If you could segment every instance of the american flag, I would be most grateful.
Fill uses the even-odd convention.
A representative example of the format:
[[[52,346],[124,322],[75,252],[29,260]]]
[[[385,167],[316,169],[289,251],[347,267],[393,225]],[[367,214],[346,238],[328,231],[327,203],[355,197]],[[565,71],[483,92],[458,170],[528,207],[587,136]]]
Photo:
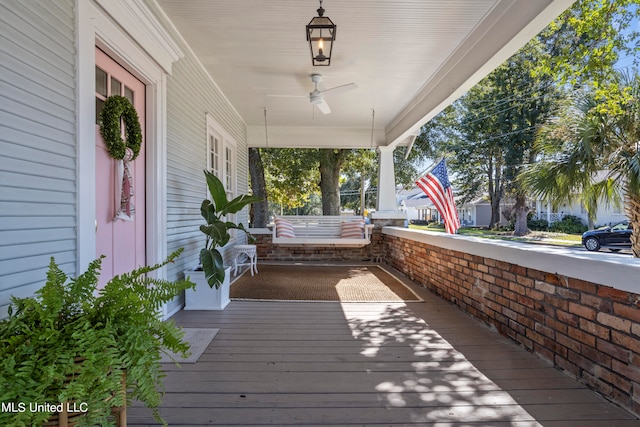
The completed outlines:
[[[430,172],[416,182],[416,183],[424,192],[434,204],[436,208],[445,222],[445,228],[448,233],[455,234],[460,227],[460,222],[447,172],[445,159],[442,159]]]

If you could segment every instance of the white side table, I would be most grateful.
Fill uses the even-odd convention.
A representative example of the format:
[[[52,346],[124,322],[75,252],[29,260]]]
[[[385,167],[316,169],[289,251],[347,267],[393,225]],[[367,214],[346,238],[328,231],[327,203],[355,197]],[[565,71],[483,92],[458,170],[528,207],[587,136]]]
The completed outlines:
[[[243,265],[249,265],[252,277],[254,274],[254,269],[256,274],[258,273],[257,266],[257,252],[256,245],[235,245],[234,248],[234,276],[237,275],[238,266]],[[243,257],[247,257],[247,262],[237,262],[239,261],[243,261]]]

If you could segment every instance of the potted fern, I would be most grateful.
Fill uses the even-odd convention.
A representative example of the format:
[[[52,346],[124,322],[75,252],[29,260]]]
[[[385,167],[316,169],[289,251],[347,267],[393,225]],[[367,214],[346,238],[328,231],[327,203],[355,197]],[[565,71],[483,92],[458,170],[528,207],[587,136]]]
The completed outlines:
[[[185,271],[185,275],[195,282],[196,286],[191,290],[185,293],[185,310],[222,310],[229,302],[230,280],[230,267],[225,267],[223,256],[219,249],[225,246],[231,239],[230,230],[235,229],[245,232],[251,241],[252,237],[241,223],[237,224],[226,220],[226,215],[237,213],[248,205],[263,200],[258,196],[240,195],[231,200],[228,200],[226,191],[222,182],[212,173],[204,170],[205,176],[210,198],[204,199],[201,205],[201,214],[206,222],[200,226],[200,230],[205,236],[205,246],[200,253],[200,266],[194,270]]]
[[[8,318],[0,322],[0,401],[4,405],[0,415],[0,425],[63,425],[63,418],[69,417],[70,425],[113,425],[117,422],[112,413],[112,408],[126,408],[127,401],[137,399],[153,410],[157,420],[162,422],[157,409],[162,396],[161,352],[169,351],[184,355],[190,346],[182,341],[183,333],[172,321],[163,322],[157,315],[160,307],[193,284],[186,280],[172,281],[152,278],[147,274],[173,261],[180,253],[178,249],[163,263],[113,277],[102,289],[96,292],[101,259],[92,262],[85,273],[71,280],[51,258],[46,283],[32,298],[13,298]],[[120,411],[120,421],[126,412]]]

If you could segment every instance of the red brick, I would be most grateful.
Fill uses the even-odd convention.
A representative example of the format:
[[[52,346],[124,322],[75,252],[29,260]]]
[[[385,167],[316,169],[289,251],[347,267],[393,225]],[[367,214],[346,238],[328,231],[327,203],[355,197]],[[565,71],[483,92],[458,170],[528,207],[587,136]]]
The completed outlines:
[[[602,366],[608,368],[611,366],[612,357],[606,353],[589,346],[584,346],[583,344],[581,351],[581,355],[595,363],[598,366]],[[595,370],[594,372],[597,372],[597,366]]]
[[[526,295],[535,300],[544,300],[544,293],[533,289],[529,288],[527,289],[526,290]]]
[[[630,293],[622,290],[615,289],[611,287],[605,286],[598,286],[597,295],[604,298],[608,298],[615,301],[626,303],[630,303]]]
[[[538,270],[528,269],[527,270],[527,277],[528,277],[534,280],[541,280],[541,281],[545,279],[546,273],[543,272]]]
[[[579,324],[579,320],[578,316],[571,314],[561,310],[556,310],[556,316],[560,322],[562,322],[568,325],[575,326],[576,328]]]
[[[550,316],[546,316],[545,319],[545,324],[560,333],[566,333],[567,329],[567,325],[554,318]]]
[[[518,276],[517,279],[517,283],[518,283],[523,286],[531,288],[533,288],[534,284],[534,280],[530,278],[522,276]]]
[[[510,270],[512,272],[519,276],[526,276],[526,268],[518,265],[513,264],[515,265],[511,265]]]
[[[571,377],[575,379],[579,376],[580,368],[574,364],[563,358],[558,355],[557,354],[554,360],[556,366],[562,370]]]
[[[563,298],[572,300],[576,300],[576,301],[580,299],[581,293],[577,291],[573,290],[563,287],[557,287],[556,289],[556,293]]]
[[[572,289],[576,289],[583,292],[591,294],[596,294],[597,290],[597,286],[593,283],[573,278],[569,278],[568,287]]]
[[[556,292],[556,287],[553,285],[549,283],[538,280],[536,280],[535,285],[536,289],[547,294],[555,294]]]
[[[545,304],[555,307],[555,308],[563,310],[568,311],[568,300],[559,297],[554,295],[549,294],[545,294],[545,298],[544,300]]]
[[[583,378],[587,385],[588,385],[594,389],[598,392],[607,397],[612,396],[613,389],[611,385],[602,380],[597,377],[594,377],[590,372],[583,372]]]
[[[554,339],[556,334],[555,335],[555,330],[547,326],[540,323],[535,323],[535,331],[543,335],[552,339]]]
[[[612,312],[612,302],[592,294],[582,293],[580,298],[580,302],[585,305],[592,307],[598,311],[610,313]]]
[[[598,313],[596,318],[598,322],[604,325],[609,326],[615,329],[625,332],[629,333],[631,330],[631,321],[621,318],[622,317],[613,316],[607,313]]]
[[[597,314],[595,310],[591,308],[585,306],[574,302],[569,302],[568,306],[569,312],[577,315],[583,318],[591,320],[595,320]]]
[[[542,312],[534,309],[528,308],[526,308],[525,312],[525,316],[534,321],[544,324],[547,316]]]
[[[566,335],[558,333],[556,333],[556,341],[560,344],[575,352],[579,352],[581,349],[581,343],[571,338]]]
[[[564,286],[565,280],[560,276],[556,274],[551,273],[547,273],[546,272],[544,281],[552,285],[559,286]]]
[[[591,334],[596,336],[602,339],[609,340],[611,336],[610,329],[599,325],[586,319],[582,318],[580,320],[580,329]]]
[[[509,286],[509,290],[510,290],[517,293],[521,295],[525,295],[526,294],[525,287],[515,283],[510,283]]]
[[[623,304],[614,301],[613,306],[613,313],[620,316],[630,320],[634,322],[640,322],[640,307]]]
[[[640,358],[640,340],[633,337],[629,335],[616,331],[612,331],[611,336],[611,341],[616,344],[631,351]],[[629,356],[633,358],[633,355]]]
[[[637,383],[640,383],[640,367],[631,365],[614,359],[612,362],[612,370],[617,373]]]
[[[606,341],[601,339],[597,339],[597,349],[621,361],[626,362],[629,360],[629,351],[623,347],[613,344],[610,341]]]
[[[600,378],[611,384],[616,388],[628,394],[632,388],[631,382],[627,379],[609,370],[603,369],[600,373]]]
[[[572,338],[590,347],[594,348],[596,343],[596,337],[583,331],[569,326],[568,331],[568,335]]]
[[[540,344],[534,341],[534,345],[533,350],[538,356],[544,360],[546,360],[551,363],[553,363],[555,356],[554,352],[549,348],[546,345],[546,343]]]

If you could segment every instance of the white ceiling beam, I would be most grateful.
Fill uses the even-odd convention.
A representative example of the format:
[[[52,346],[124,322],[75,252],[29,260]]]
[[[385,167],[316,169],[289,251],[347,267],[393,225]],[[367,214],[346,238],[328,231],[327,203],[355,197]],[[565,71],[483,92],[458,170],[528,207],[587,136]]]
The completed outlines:
[[[247,139],[249,147],[260,147],[279,148],[357,148],[361,149],[374,148],[386,144],[384,129],[374,129],[372,139],[372,129],[359,128],[306,127],[302,126],[267,126],[267,137],[265,137],[265,126],[247,126]]]

